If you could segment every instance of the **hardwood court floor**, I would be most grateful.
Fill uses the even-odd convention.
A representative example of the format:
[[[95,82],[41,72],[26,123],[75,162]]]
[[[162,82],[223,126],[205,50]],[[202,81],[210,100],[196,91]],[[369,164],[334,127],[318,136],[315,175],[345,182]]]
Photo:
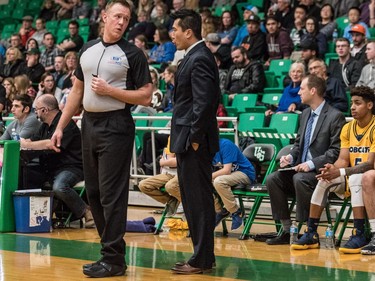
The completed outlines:
[[[221,237],[218,229],[215,246],[217,268],[212,273],[203,275],[185,276],[172,274],[169,269],[177,261],[185,260],[190,256],[192,246],[189,238],[185,238],[186,232],[180,231],[172,231],[156,236],[152,234],[126,233],[128,270],[126,276],[111,278],[106,280],[140,280],[144,281],[169,280],[260,280],[320,280],[374,280],[375,266],[375,256],[349,255],[340,255],[337,250],[320,249],[304,251],[290,251],[289,245],[275,246],[268,246],[264,243],[251,240],[241,241],[237,239],[239,232],[231,233],[229,237]],[[82,264],[97,260],[99,252],[99,239],[95,229],[82,229],[72,228],[55,230],[51,233],[28,234],[10,233],[0,233],[0,281],[7,280],[88,280],[82,273]],[[151,215],[152,208],[129,208],[129,220],[135,220],[142,219]],[[265,232],[272,231],[271,227],[255,225],[253,232]]]

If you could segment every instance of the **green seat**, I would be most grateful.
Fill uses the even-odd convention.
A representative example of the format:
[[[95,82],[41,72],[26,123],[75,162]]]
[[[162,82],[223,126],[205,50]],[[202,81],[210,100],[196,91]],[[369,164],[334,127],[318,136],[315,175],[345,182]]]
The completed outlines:
[[[231,11],[232,7],[231,5],[226,5],[222,6],[219,6],[215,8],[213,12],[213,16],[220,17],[223,13],[223,12],[227,11]]]
[[[375,28],[368,28],[370,35],[370,37],[375,37]]]
[[[17,7],[12,13],[12,18],[14,19],[21,20],[25,14],[24,15],[25,10],[23,8],[19,8]]]
[[[79,29],[79,34],[82,36],[90,33],[90,27],[86,25],[87,26],[80,26]]]
[[[239,135],[242,136],[247,136],[250,134],[249,133],[253,132],[254,128],[262,128],[264,125],[264,121],[265,117],[264,113],[241,113],[239,116],[239,122],[238,127]]]
[[[335,47],[336,43],[332,41],[328,41],[330,42],[327,42],[327,53],[335,53]]]
[[[336,23],[337,23],[338,31],[338,36],[341,37],[343,36],[344,31],[345,27],[349,24],[349,20],[347,16],[341,16],[343,17],[339,17],[335,19]]]
[[[50,32],[54,34],[57,29],[59,25],[59,22],[56,20],[50,20],[52,21],[47,21],[46,24],[46,29]]]
[[[274,72],[270,71],[266,71],[265,74],[266,81],[266,85],[265,88],[274,88],[279,86],[278,83],[278,81],[276,77]]]
[[[226,109],[228,116],[236,116],[240,113],[246,112],[246,109],[249,108],[255,107],[257,102],[258,96],[257,94],[246,93],[242,93],[234,96],[232,103],[232,106],[227,106]]]
[[[68,28],[69,24],[69,21],[70,23],[71,19],[63,19],[65,20],[61,20],[59,23],[59,28]]]
[[[279,103],[280,99],[282,95],[282,93],[264,93],[262,97],[262,103],[271,105],[275,105],[277,107]]]
[[[87,26],[89,25],[89,19],[87,18],[83,18],[75,20],[77,21],[80,27]]]
[[[290,59],[278,59],[276,60],[271,60],[269,68],[267,72],[272,72],[274,73],[276,77],[280,77],[289,73],[289,70],[291,66],[292,62]]]
[[[7,24],[5,25],[4,26],[2,32],[11,33],[15,33],[17,32],[16,27],[16,25],[14,24]]]

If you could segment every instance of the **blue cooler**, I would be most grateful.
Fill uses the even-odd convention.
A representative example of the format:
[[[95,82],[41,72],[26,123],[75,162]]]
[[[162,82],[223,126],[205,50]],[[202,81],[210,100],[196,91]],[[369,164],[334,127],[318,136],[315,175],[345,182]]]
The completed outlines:
[[[51,232],[52,212],[53,192],[49,191],[35,192],[24,192],[13,192],[14,209],[15,213],[16,232],[27,233]]]

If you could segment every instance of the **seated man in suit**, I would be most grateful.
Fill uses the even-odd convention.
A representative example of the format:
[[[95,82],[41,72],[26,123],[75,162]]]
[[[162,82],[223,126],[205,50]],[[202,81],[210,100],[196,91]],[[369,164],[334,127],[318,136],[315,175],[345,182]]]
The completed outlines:
[[[38,130],[41,124],[38,120],[35,114],[31,112],[32,106],[32,100],[30,96],[26,95],[16,95],[12,103],[11,111],[14,116],[15,120],[10,123],[3,134],[0,138],[0,140],[11,140],[14,136],[11,135],[14,134],[19,138],[30,138],[34,132]]]
[[[52,150],[52,144],[50,139],[54,132],[57,124],[60,119],[62,112],[59,110],[57,100],[53,95],[45,94],[36,99],[35,104],[35,111],[38,117],[43,123],[38,131],[29,139],[21,138],[20,144],[22,149],[43,151],[39,157],[40,167],[40,174],[38,178],[40,182],[36,187],[40,187],[43,183],[47,182],[51,185],[56,197],[64,202],[73,213],[76,218],[85,217],[85,228],[95,227],[94,221],[89,207],[72,187],[79,182],[83,180],[82,153],[81,142],[81,133],[75,122],[72,119],[69,124],[64,130],[64,137],[57,153]]]
[[[242,184],[247,185],[255,182],[256,177],[255,174],[255,170],[253,166],[234,143],[227,139],[220,139],[219,146],[220,144],[219,150],[215,155],[212,162],[213,166],[216,170],[212,173],[213,184],[216,191],[220,197],[224,205],[224,209],[221,205],[218,200],[215,200],[216,221],[215,222],[216,226],[219,225],[222,220],[231,215],[232,219],[232,224],[231,229],[234,230],[238,228],[242,225],[244,212],[238,205],[230,187]]]
[[[339,137],[342,126],[345,124],[345,119],[342,113],[330,106],[324,99],[326,87],[323,79],[316,76],[317,75],[310,74],[303,79],[301,84],[299,93],[302,103],[310,106],[302,112],[298,134],[291,152],[286,156],[281,157],[280,162],[280,167],[293,166],[295,169],[288,171],[277,171],[269,175],[266,180],[266,183],[270,197],[273,219],[281,221],[284,230],[280,235],[275,238],[268,239],[266,243],[270,245],[289,244],[290,237],[289,230],[291,225],[291,221],[288,204],[288,197],[292,196],[296,196],[297,206],[296,215],[298,221],[303,222],[307,220],[309,212],[309,205],[312,194],[317,182],[316,176],[324,164],[336,161],[339,153],[340,141]]]
[[[319,248],[319,237],[317,230],[321,214],[326,204],[329,192],[334,192],[343,198],[346,190],[347,184],[350,189],[354,220],[354,228],[351,236],[346,244],[338,249],[341,253],[358,254],[367,243],[364,230],[365,226],[365,211],[362,193],[362,177],[363,173],[374,168],[375,152],[375,117],[373,113],[375,101],[375,97],[372,88],[361,86],[351,89],[351,102],[352,100],[351,112],[354,120],[344,125],[341,132],[341,147],[339,156],[337,160],[334,164],[327,163],[323,167],[319,169],[320,173],[317,177],[319,181],[311,198],[310,211],[307,227],[303,236],[291,245],[291,249],[300,250]]]

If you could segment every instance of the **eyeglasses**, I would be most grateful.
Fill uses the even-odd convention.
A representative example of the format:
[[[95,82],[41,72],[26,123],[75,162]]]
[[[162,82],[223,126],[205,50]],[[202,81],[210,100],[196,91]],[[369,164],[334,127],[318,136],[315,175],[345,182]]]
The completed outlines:
[[[39,107],[41,108],[35,107],[35,112],[36,112],[40,110],[46,109],[46,107]]]

